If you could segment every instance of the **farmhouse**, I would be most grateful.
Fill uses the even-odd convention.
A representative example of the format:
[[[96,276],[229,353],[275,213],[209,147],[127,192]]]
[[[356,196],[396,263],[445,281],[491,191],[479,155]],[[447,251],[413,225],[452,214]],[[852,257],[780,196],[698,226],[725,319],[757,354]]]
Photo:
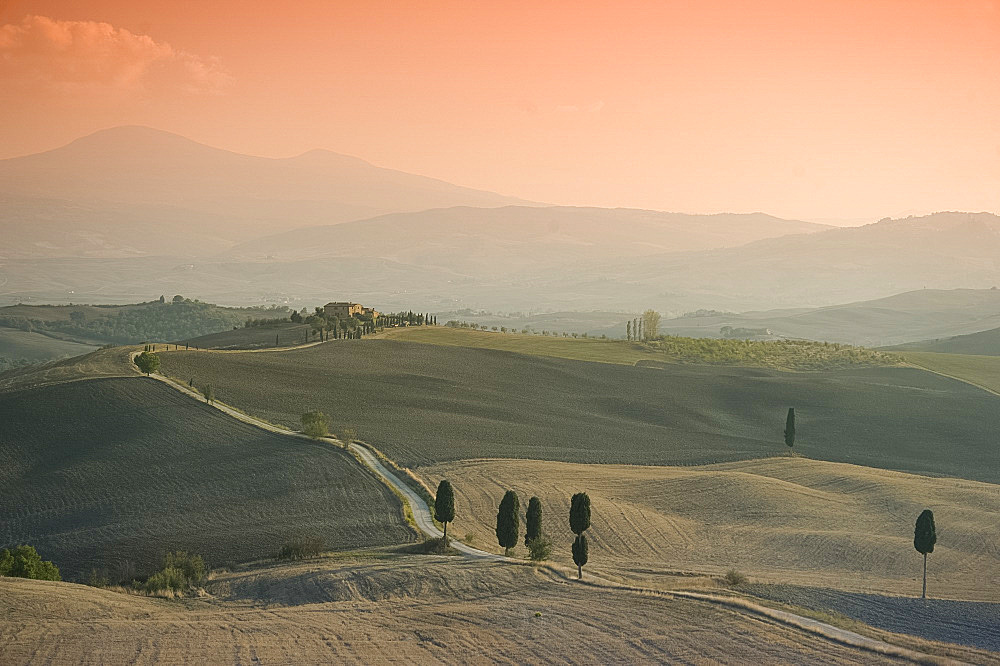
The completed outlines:
[[[341,319],[345,319],[353,316],[363,319],[368,319],[375,321],[378,317],[380,313],[372,308],[367,308],[358,303],[348,302],[329,302],[324,307],[324,314],[329,317],[332,316]]]

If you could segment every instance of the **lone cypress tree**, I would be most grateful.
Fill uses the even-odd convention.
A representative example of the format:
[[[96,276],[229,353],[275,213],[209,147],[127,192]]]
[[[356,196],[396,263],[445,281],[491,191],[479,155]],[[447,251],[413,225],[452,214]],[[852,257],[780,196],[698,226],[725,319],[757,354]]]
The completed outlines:
[[[517,545],[519,529],[519,498],[513,490],[508,490],[500,503],[497,516],[496,535],[500,546],[504,547],[505,553],[509,557],[511,550]]]
[[[793,447],[795,440],[795,413],[794,408],[789,408],[786,419],[786,424],[784,432],[785,443],[789,448]]]
[[[914,548],[923,555],[923,577],[922,598],[926,598],[926,585],[927,555],[933,552],[936,541],[936,531],[933,514],[932,510],[926,509],[918,516],[915,526],[914,537]]]
[[[578,567],[578,579],[582,579],[582,566],[586,565],[588,561],[588,541],[585,535],[580,534],[576,537],[572,545],[572,553],[574,562]]]
[[[447,529],[448,523],[453,521],[455,516],[454,499],[453,488],[448,480],[442,480],[439,484],[435,498],[434,509],[436,519],[444,525],[444,545],[448,545]]]
[[[526,533],[524,541],[525,545],[529,546],[532,541],[541,536],[542,530],[542,506],[539,498],[535,496],[530,498],[526,513]]]

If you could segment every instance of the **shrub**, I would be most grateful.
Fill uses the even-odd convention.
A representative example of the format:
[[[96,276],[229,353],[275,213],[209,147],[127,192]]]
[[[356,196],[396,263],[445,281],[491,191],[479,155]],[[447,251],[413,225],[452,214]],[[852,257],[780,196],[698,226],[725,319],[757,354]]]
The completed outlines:
[[[150,576],[141,587],[148,593],[156,593],[169,592],[177,594],[190,591],[204,584],[207,576],[206,566],[201,556],[190,554],[184,551],[168,552],[164,560],[164,568]]]
[[[6,549],[0,550],[0,576],[6,576],[32,579],[57,581],[61,580],[58,568],[50,561],[43,561],[33,546],[23,545],[10,550]]]
[[[540,562],[547,560],[551,557],[552,548],[551,541],[543,534],[533,539],[528,543],[529,557],[532,561]]]
[[[89,573],[86,585],[93,587],[102,588],[109,586],[109,580],[106,574],[102,572],[99,573],[95,567]]]
[[[314,537],[306,537],[304,538],[294,539],[285,543],[281,548],[276,556],[276,559],[283,560],[300,560],[318,556],[324,549],[324,545],[321,539]]]
[[[738,586],[747,582],[747,577],[740,572],[734,569],[731,569],[725,574],[724,579],[725,583],[730,586]]]
[[[321,411],[315,410],[304,413],[301,418],[303,433],[312,438],[320,438],[329,435],[329,422],[327,416]]]

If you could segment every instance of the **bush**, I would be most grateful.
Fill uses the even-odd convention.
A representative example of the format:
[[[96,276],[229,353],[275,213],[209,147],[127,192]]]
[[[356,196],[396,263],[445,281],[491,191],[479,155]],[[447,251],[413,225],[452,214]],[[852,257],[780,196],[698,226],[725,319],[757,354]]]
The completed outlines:
[[[740,572],[734,569],[731,569],[725,574],[724,579],[725,583],[730,586],[738,586],[747,582],[747,577]]]
[[[321,411],[316,410],[307,412],[301,416],[301,420],[303,428],[303,433],[312,438],[320,438],[329,435],[329,422],[327,416]]]
[[[301,560],[318,556],[324,549],[324,544],[321,539],[314,537],[305,537],[286,542],[281,548],[276,556],[276,559],[283,560]]]
[[[190,554],[184,551],[168,552],[164,560],[164,568],[150,576],[142,587],[148,593],[160,593],[164,592],[181,593],[190,591],[203,585],[207,576],[206,566],[201,556]]]
[[[43,561],[33,546],[22,545],[10,550],[6,549],[0,550],[0,576],[5,576],[41,580],[60,581],[61,577],[58,568],[50,561]]]
[[[548,560],[551,557],[552,549],[551,541],[544,534],[528,542],[529,558],[533,561],[539,562]]]
[[[446,545],[443,538],[428,539],[418,543],[406,545],[399,549],[402,552],[413,554],[461,555],[461,553],[449,545]]]

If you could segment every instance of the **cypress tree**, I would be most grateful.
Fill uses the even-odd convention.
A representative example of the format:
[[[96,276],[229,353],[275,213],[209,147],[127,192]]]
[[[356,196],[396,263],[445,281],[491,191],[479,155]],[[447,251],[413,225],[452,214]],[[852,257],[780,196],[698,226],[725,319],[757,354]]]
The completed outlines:
[[[627,321],[626,328],[626,333],[628,342],[629,340],[630,342],[632,338],[631,327],[631,321]]]
[[[582,566],[586,565],[588,561],[588,542],[586,536],[581,534],[576,537],[572,546],[572,551],[574,563],[578,566],[578,579],[582,579]]]
[[[795,413],[794,408],[789,408],[787,415],[784,433],[785,442],[788,447],[793,447],[795,440]]]
[[[577,493],[572,496],[569,520],[571,529],[574,534],[580,535],[591,526],[591,509],[589,495],[584,492]]]
[[[448,544],[447,529],[448,523],[453,521],[455,516],[454,497],[453,488],[448,480],[442,480],[439,484],[435,497],[434,510],[436,519],[444,525],[444,541],[446,547]]]
[[[526,513],[526,533],[524,542],[527,547],[531,541],[542,535],[542,506],[539,498],[535,496],[530,498]]]
[[[511,551],[517,544],[519,534],[519,498],[513,490],[508,490],[500,503],[497,516],[496,535],[500,546],[504,547],[505,554],[509,556]]]
[[[574,562],[578,567],[578,577],[582,578],[582,566],[588,562],[588,544],[583,532],[591,526],[591,509],[589,495],[583,492],[572,495],[569,519],[571,531],[577,535],[572,546]]]
[[[923,555],[923,577],[922,598],[926,598],[926,577],[927,555],[933,552],[936,541],[936,531],[933,514],[932,510],[926,509],[918,516],[915,526],[914,537],[914,548]]]

